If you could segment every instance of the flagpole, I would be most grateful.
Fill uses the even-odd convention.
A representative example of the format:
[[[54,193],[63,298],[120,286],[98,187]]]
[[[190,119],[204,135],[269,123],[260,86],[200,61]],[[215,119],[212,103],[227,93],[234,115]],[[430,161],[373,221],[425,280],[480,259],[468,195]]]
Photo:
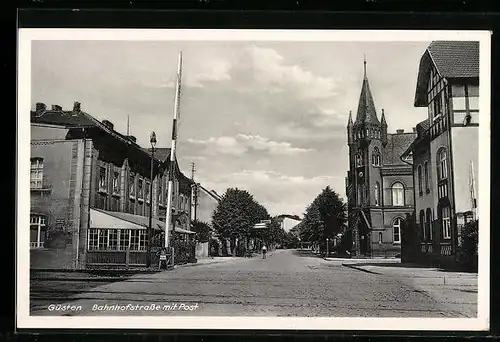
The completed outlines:
[[[173,189],[174,173],[176,170],[176,153],[177,131],[177,122],[179,114],[179,106],[181,87],[182,65],[182,51],[180,51],[178,59],[178,66],[175,97],[174,102],[174,112],[172,130],[172,138],[170,156],[169,177],[168,181],[167,204],[165,227],[165,247],[168,247],[170,242],[169,235],[172,223],[172,195]],[[175,266],[175,246],[173,241],[172,246],[172,265]],[[175,237],[174,232],[173,235]]]
[[[477,207],[476,194],[475,183],[474,166],[473,162],[471,159],[470,168],[470,178],[471,176],[470,182],[471,182],[470,186],[471,204],[473,216],[473,220],[476,220],[477,216]]]

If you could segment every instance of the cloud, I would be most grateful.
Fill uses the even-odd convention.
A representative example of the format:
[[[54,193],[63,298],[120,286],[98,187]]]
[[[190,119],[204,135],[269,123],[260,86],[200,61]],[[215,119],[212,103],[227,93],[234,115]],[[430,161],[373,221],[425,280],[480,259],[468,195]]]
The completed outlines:
[[[206,140],[192,139],[187,140],[192,144],[205,145],[209,151],[213,151],[215,153],[219,153],[237,155],[241,155],[250,151],[259,151],[267,153],[271,155],[288,155],[290,156],[311,151],[313,150],[309,149],[294,147],[290,142],[279,142],[257,135],[238,134],[233,137],[230,136],[212,137]]]
[[[322,175],[308,178],[303,176],[293,175],[289,175],[269,170],[244,170],[224,175],[223,174],[216,178],[206,182],[211,187],[216,189],[222,193],[229,187],[236,187],[247,190],[254,195],[255,199],[265,206],[272,216],[284,213],[302,215],[306,208],[321,191],[328,185],[334,187],[344,180],[338,177],[327,175]]]
[[[286,64],[286,59],[274,49],[252,46],[246,49],[250,55],[254,74],[254,78],[262,84],[268,85],[272,92],[280,92],[283,87],[294,87],[299,93],[301,97],[311,99],[322,99],[329,98],[336,95],[337,82],[332,78],[318,76],[298,65]]]

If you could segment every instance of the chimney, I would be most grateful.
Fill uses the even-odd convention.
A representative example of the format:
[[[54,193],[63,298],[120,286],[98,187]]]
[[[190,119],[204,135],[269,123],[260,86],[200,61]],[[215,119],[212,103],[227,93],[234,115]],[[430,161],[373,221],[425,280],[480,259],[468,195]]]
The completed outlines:
[[[73,108],[73,112],[80,112],[81,110],[81,104],[79,102],[75,101],[74,104]]]
[[[413,127],[413,133],[416,134],[417,132],[417,131],[416,127]]]
[[[52,110],[55,111],[62,111],[62,107],[58,105],[52,105]]]
[[[397,129],[396,132],[398,134],[403,134],[404,133],[404,129]]]
[[[113,123],[108,120],[103,120],[102,123],[103,124],[108,128],[111,130],[113,130],[114,127]]]
[[[46,109],[46,105],[44,103],[38,102],[36,104],[36,113],[38,114],[44,112]]]
[[[131,135],[130,135],[126,137],[128,138],[128,139],[133,142],[136,143],[136,137]]]

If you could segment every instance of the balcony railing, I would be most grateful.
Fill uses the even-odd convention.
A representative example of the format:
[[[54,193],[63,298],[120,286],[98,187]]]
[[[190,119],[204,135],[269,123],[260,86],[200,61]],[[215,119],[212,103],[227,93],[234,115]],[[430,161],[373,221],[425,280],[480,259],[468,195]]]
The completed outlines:
[[[44,242],[30,242],[30,248],[44,248]]]

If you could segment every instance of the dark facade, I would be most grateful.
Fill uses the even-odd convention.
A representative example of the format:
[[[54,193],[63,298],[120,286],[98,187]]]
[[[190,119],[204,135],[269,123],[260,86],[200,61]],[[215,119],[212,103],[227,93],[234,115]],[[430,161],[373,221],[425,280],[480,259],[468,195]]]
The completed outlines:
[[[53,247],[46,245],[45,240],[58,236],[57,244],[64,244],[72,257],[73,267],[84,268],[90,259],[90,255],[98,251],[122,251],[128,248],[138,254],[147,250],[147,219],[152,205],[154,231],[160,235],[165,222],[169,156],[170,149],[157,148],[153,164],[153,190],[151,196],[151,152],[138,146],[134,137],[123,135],[115,131],[112,123],[106,120],[101,122],[81,110],[80,105],[77,101],[72,111],[65,111],[57,105],[48,110],[44,104],[38,103],[35,111],[31,111],[31,235],[30,246],[34,248]],[[174,173],[172,209],[176,230],[188,232],[190,228],[190,196],[191,181],[181,173],[176,163]],[[126,229],[124,214],[136,224]],[[105,216],[110,228],[105,228],[98,222]]]
[[[415,133],[406,133],[402,130],[397,130],[395,134],[388,133],[388,126],[383,109],[379,121],[366,72],[366,61],[365,70],[356,118],[354,123],[350,112],[347,130],[349,153],[349,168],[346,179],[346,191],[348,199],[348,229],[352,232],[353,244],[353,254],[359,256],[393,256],[400,253],[401,245],[402,224],[407,214],[413,212],[413,183],[412,168],[407,160],[401,160],[400,156],[407,148],[415,137]]]
[[[414,255],[425,261],[443,264],[450,264],[456,261],[460,229],[467,220],[477,219],[477,198],[476,191],[479,148],[479,42],[466,42],[436,41],[431,43],[421,57],[415,96],[415,107],[428,107],[428,118],[417,124],[417,136],[403,156],[413,155],[413,173],[416,186],[415,197],[415,212],[417,235],[419,239],[421,255]]]

